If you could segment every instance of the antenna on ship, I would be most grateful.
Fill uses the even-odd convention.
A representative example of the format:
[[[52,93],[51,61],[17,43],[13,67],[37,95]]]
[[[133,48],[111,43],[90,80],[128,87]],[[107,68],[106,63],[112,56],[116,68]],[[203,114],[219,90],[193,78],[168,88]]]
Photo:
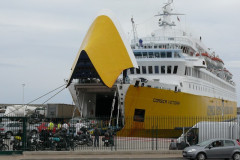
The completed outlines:
[[[172,9],[173,10],[171,6],[171,5],[173,2],[173,0],[168,0],[168,2],[162,7],[163,11],[162,15],[161,13],[160,13],[154,16],[159,16],[163,18],[161,19],[160,17],[159,21],[159,25],[160,27],[163,26],[164,28],[169,27],[176,26],[175,22],[173,21],[171,21],[171,16],[174,15],[183,15],[185,14],[176,13],[172,13]]]
[[[133,17],[131,19],[132,24],[133,34],[134,41],[136,44],[138,39],[136,27]]]

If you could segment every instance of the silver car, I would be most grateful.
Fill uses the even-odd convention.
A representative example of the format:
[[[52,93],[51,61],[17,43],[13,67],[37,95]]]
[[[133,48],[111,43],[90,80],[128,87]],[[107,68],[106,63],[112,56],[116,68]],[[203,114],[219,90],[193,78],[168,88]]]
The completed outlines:
[[[218,158],[223,159],[227,159],[240,160],[240,144],[237,140],[225,139],[209,139],[211,140],[204,141],[196,145],[185,148],[182,153],[184,158],[202,160],[209,159],[214,158],[212,159]]]
[[[17,134],[19,130],[23,131],[23,126],[22,122],[14,121],[8,121],[10,122],[6,122],[0,123],[0,135],[3,136],[8,139]],[[26,130],[28,131],[26,132],[31,132],[31,134],[37,134],[38,131],[37,126],[39,126],[39,124],[26,124],[27,126]]]

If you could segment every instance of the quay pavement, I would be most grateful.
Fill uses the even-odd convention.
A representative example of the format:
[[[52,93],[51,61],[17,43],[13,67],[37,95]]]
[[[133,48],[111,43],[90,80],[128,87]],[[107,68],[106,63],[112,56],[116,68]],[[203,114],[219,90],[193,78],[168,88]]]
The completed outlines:
[[[32,152],[34,151],[29,152],[27,151],[22,153],[24,154],[20,155],[4,155],[0,156],[0,160],[92,160],[97,159],[95,160],[112,159],[116,160],[135,159],[178,159],[183,159],[182,156],[182,151],[178,150],[172,151],[174,150],[162,150],[160,151],[40,151]]]

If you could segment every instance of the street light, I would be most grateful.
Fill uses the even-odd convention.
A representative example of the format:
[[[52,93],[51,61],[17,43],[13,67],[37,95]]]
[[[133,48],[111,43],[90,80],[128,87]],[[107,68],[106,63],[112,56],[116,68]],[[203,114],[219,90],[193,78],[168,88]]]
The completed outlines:
[[[223,121],[224,113],[224,99],[222,97],[222,119]]]
[[[22,84],[23,91],[22,89],[23,92],[22,93],[22,105],[24,108],[24,90],[25,84]],[[24,110],[24,117],[26,115],[25,111],[25,107]]]

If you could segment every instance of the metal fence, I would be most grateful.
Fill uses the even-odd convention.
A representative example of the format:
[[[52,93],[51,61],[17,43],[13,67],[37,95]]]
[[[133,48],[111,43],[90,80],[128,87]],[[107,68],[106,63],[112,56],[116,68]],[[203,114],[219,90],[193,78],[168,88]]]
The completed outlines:
[[[240,134],[239,125],[239,120],[235,117],[225,117],[224,119],[220,117],[215,118],[209,117],[179,117],[175,116],[171,117],[159,117],[144,117],[143,121],[135,117],[126,117],[118,121],[113,118],[109,124],[109,117],[87,118],[59,119],[44,119],[34,120],[28,117],[0,117],[0,132],[1,136],[0,143],[0,151],[35,151],[50,150],[67,151],[72,150],[76,151],[97,150],[110,150],[114,151],[119,150],[158,150],[183,149],[184,147],[198,143],[208,139],[216,138],[239,139]]]

